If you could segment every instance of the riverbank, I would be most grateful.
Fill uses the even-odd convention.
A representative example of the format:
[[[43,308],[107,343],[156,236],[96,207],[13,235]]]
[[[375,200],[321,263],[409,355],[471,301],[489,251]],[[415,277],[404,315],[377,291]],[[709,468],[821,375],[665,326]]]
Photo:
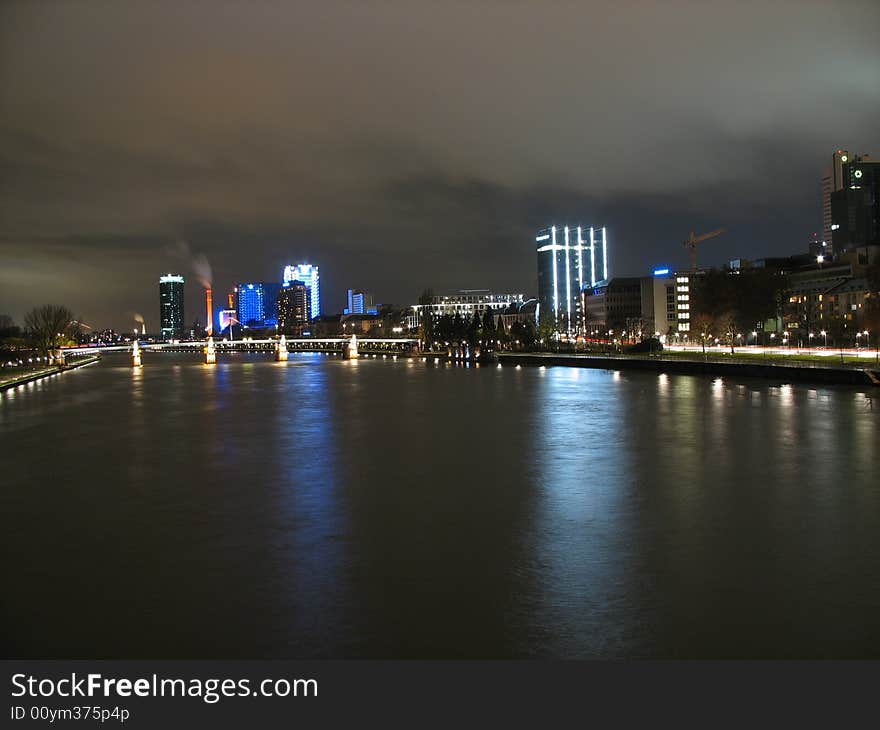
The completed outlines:
[[[698,375],[713,375],[757,378],[795,382],[805,382],[867,386],[880,386],[880,372],[869,369],[842,368],[814,365],[785,365],[750,362],[724,362],[686,359],[677,354],[672,358],[661,356],[562,354],[551,353],[501,353],[498,361],[503,365],[562,366],[619,370],[625,369]]]
[[[4,379],[0,379],[0,391],[2,391],[60,373],[88,365],[100,361],[100,355],[96,355],[86,357],[82,359],[74,361],[64,367],[54,366],[30,372]]]

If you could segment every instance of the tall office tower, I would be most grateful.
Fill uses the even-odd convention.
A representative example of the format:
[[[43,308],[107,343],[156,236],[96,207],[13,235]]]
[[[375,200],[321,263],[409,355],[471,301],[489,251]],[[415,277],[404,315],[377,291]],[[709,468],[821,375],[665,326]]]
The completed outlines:
[[[286,286],[293,281],[300,281],[308,288],[310,299],[310,312],[312,319],[321,315],[320,296],[319,267],[304,263],[293,265],[287,265],[283,271],[283,285]]]
[[[178,339],[183,336],[184,328],[184,277],[180,275],[168,274],[160,277],[159,282],[161,338],[166,339]]]
[[[262,285],[258,283],[238,283],[237,288],[238,299],[237,306],[237,317],[242,326],[255,327],[263,326],[264,314],[263,291]]]
[[[236,288],[238,298],[237,309],[239,322],[244,326],[253,327],[270,327],[278,324],[277,301],[281,285],[274,282],[254,282],[252,283],[239,283]]]
[[[535,240],[537,244],[538,296],[539,320],[552,324],[558,332],[564,332],[570,335],[584,331],[584,319],[582,290],[608,280],[607,236],[605,227],[561,226],[552,226],[538,232]]]
[[[832,232],[832,243],[835,254],[862,247],[880,245],[880,162],[866,155],[861,156],[853,155],[844,160],[842,156],[840,187],[831,192]]]
[[[851,161],[852,155],[846,150],[839,149],[833,153],[830,167],[821,181],[822,191],[823,236],[820,243],[821,255],[830,256],[833,252],[833,222],[831,197],[833,193],[843,188],[843,166]]]
[[[287,334],[301,334],[303,329],[308,326],[310,319],[310,296],[308,287],[301,281],[293,280],[281,289],[277,301],[279,330]]]

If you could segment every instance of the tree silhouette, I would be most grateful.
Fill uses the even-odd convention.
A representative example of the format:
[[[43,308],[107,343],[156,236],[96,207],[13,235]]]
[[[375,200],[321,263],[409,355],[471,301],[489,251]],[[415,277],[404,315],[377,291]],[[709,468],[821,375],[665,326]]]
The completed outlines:
[[[58,305],[45,305],[31,309],[25,316],[24,322],[28,335],[37,351],[44,356],[48,356],[51,350],[56,349],[74,338],[77,330],[71,310],[64,306]]]

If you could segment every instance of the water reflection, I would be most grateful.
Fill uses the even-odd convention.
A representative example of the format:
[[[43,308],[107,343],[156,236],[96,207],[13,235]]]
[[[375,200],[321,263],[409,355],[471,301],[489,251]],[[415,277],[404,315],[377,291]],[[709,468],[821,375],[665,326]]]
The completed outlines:
[[[857,389],[563,368],[463,368],[406,359],[363,358],[360,362],[300,353],[281,365],[257,354],[226,356],[209,369],[195,356],[152,356],[136,371],[120,358],[4,395],[0,409],[0,438],[6,457],[0,495],[0,550],[11,557],[3,622],[18,629],[6,642],[12,656],[531,657],[860,656],[880,653],[880,595],[876,536],[880,530],[876,461],[880,419]]]

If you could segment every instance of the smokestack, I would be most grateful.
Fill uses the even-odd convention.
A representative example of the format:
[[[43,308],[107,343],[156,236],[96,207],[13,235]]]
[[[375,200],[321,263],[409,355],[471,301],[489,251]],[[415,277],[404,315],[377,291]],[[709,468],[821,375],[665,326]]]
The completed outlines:
[[[208,288],[206,290],[206,305],[207,313],[206,336],[211,336],[213,333],[213,316],[212,293],[212,289]]]

